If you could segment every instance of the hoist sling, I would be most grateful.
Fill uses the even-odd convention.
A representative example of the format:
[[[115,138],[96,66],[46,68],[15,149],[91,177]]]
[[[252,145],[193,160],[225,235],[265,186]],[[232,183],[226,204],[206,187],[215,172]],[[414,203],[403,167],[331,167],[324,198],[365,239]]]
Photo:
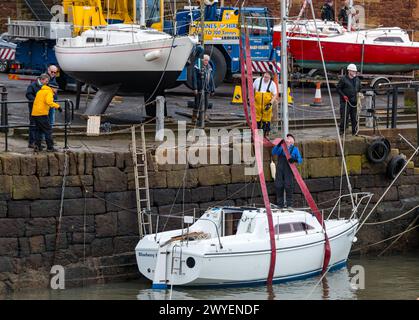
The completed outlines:
[[[249,88],[248,93],[252,120],[251,123],[251,127],[255,144],[255,154],[259,173],[261,189],[267,214],[270,235],[271,249],[271,259],[267,282],[270,283],[272,282],[276,259],[276,246],[274,238],[275,234],[273,226],[272,215],[263,169],[263,166],[260,151],[260,146],[261,140],[257,132],[256,115],[254,103],[252,71],[251,66],[250,49],[249,40],[246,32],[245,35],[245,56],[246,63],[247,77],[244,68],[241,69],[242,79],[242,84],[243,98],[247,95],[247,89]],[[296,180],[305,198],[316,218],[321,225],[324,231],[325,239],[324,254],[322,270],[323,275],[326,271],[330,260],[331,252],[330,244],[322,216],[304,181],[298,171],[295,164],[289,164]],[[281,140],[280,138],[276,139],[272,142],[265,137],[263,140],[263,145],[269,147],[277,145]],[[249,124],[247,108],[247,99],[243,99],[243,106],[247,122]],[[287,160],[291,157],[286,146],[283,149],[287,159]],[[240,53],[241,65],[243,66],[243,49],[241,46]],[[247,82],[247,87],[243,80],[243,79],[246,75]],[[242,45],[242,40],[240,36],[240,41]]]

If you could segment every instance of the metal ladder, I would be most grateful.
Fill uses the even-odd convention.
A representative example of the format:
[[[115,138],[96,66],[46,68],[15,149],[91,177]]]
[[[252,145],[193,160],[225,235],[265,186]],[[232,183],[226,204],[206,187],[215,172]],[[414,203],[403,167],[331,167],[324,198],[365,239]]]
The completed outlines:
[[[145,138],[144,126],[141,124],[141,140],[140,147],[137,149],[136,136],[136,127],[131,125],[132,143],[131,147],[132,151],[133,164],[135,184],[136,197],[137,211],[139,232],[140,240],[147,234],[152,234],[152,225],[150,201],[149,185],[147,164],[147,160]],[[145,183],[140,184],[140,179]]]
[[[172,253],[171,251],[172,256],[171,265],[171,274],[175,274],[177,270],[179,276],[182,275],[182,248],[180,245],[176,244],[172,247]],[[175,263],[177,259],[179,263],[177,268],[176,266],[175,268]],[[176,255],[177,251],[180,254]],[[179,250],[175,250],[178,248],[179,248]]]

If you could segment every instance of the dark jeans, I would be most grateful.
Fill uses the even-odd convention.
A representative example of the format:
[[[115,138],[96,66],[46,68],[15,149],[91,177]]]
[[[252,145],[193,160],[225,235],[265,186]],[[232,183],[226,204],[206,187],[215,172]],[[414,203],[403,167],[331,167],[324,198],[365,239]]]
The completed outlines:
[[[266,136],[267,136],[270,131],[270,124],[272,123],[268,122],[265,122],[261,120],[262,121],[257,122],[257,127],[258,129],[262,129],[265,137]]]
[[[48,149],[52,149],[54,145],[52,137],[52,130],[49,117],[47,115],[45,116],[34,116],[32,117],[36,125],[36,141],[35,143],[38,148],[41,148],[41,139],[44,134],[46,142]]]
[[[345,105],[341,105],[340,110],[340,132],[343,133],[344,129],[348,128],[349,122],[349,116],[351,120],[352,130],[352,135],[356,134],[357,128],[357,108],[355,107],[351,107],[348,103],[345,107]],[[345,108],[346,110],[346,120],[345,117]]]
[[[35,123],[32,116],[31,116],[33,105],[33,103],[29,103],[28,105],[29,113],[29,126],[30,124],[29,131],[29,144],[34,144],[36,139],[36,130]]]
[[[275,184],[277,199],[277,205],[282,208],[285,205],[284,200],[284,189],[286,193],[286,205],[291,208],[293,205],[294,180],[293,174],[285,157],[282,155],[278,161],[278,164],[276,170]]]
[[[208,92],[204,92],[204,105],[202,109],[201,109],[201,105],[202,91],[198,91],[198,94],[195,94],[195,104],[194,111],[198,112],[201,110],[203,110],[207,111],[208,107],[208,97],[209,93]]]

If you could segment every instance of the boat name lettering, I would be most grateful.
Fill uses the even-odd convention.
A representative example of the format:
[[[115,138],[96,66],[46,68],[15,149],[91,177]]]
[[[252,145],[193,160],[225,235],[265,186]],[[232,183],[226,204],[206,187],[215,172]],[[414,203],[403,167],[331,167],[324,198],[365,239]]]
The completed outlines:
[[[144,257],[155,257],[155,254],[145,253],[139,252],[138,255]]]

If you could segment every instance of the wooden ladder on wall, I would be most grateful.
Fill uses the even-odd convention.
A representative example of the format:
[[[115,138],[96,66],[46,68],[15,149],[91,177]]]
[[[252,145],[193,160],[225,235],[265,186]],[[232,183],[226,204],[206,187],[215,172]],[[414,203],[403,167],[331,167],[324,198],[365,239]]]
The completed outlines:
[[[141,135],[139,147],[137,147],[136,134],[136,126],[131,126],[132,140],[132,146],[131,144],[133,164],[135,185],[136,201],[137,212],[139,232],[140,240],[146,235],[152,233],[152,225],[150,199],[149,184],[148,174],[147,159],[145,137],[144,127],[142,124],[140,128]]]

